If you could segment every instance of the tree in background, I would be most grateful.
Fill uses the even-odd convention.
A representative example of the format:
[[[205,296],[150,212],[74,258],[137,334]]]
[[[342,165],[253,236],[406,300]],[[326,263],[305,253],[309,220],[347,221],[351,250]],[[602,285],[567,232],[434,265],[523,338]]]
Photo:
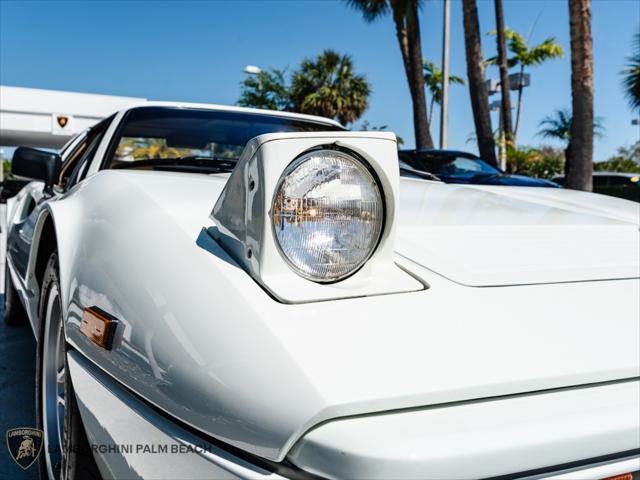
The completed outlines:
[[[412,101],[414,127],[416,148],[433,148],[433,142],[427,117],[426,100],[422,70],[423,61],[419,22],[419,10],[422,0],[344,0],[347,4],[361,12],[366,22],[371,22],[390,13],[393,19]]]
[[[496,20],[497,57],[497,63],[500,73],[501,103],[501,123],[500,127],[501,135],[501,149],[506,145],[511,145],[514,136],[512,123],[510,93],[510,84],[508,70],[509,67],[507,55],[503,4],[502,0],[494,0]]]
[[[425,85],[431,95],[428,113],[428,120],[430,124],[433,120],[433,114],[434,104],[442,105],[442,92],[443,72],[435,63],[424,59],[423,65],[424,79]],[[449,83],[452,84],[464,85],[464,79],[454,75],[449,75]]]
[[[341,55],[332,50],[326,50],[314,59],[307,59],[303,60],[299,69],[293,73],[291,83],[291,100],[293,110],[302,113],[313,114],[336,119],[344,125],[355,122],[367,110],[371,88],[369,83],[364,75],[359,75],[354,72],[353,61],[349,55]]]
[[[598,162],[594,163],[594,170],[599,171],[621,172],[632,173],[640,173],[640,141],[638,141],[630,147],[622,147],[618,148],[617,153],[606,161]]]
[[[542,137],[550,139],[558,140],[565,143],[565,148],[568,144],[570,139],[572,118],[571,112],[567,109],[556,109],[554,113],[543,118],[543,119],[539,124],[540,129],[537,134]]]
[[[476,0],[462,0],[463,20],[468,82],[479,152],[481,157],[493,166],[498,166],[495,151],[495,143],[492,130],[487,88],[485,84],[484,65],[481,45],[479,24]]]
[[[628,68],[623,71],[623,86],[630,105],[632,109],[640,109],[640,33],[636,33],[633,42],[633,53],[628,59]]]
[[[375,126],[370,124],[370,122],[365,120],[356,130],[363,131],[388,131],[388,125]],[[396,134],[397,144],[399,148],[405,144],[403,138]]]
[[[568,0],[569,10],[571,50],[572,123],[565,167],[566,181],[564,186],[574,189],[592,191],[594,117],[593,102],[593,57],[591,23],[591,0]]]
[[[366,120],[362,122],[362,123],[358,128],[358,130],[363,131],[386,131],[388,127],[387,125],[383,125],[375,126],[371,124],[368,120]]]
[[[290,94],[285,75],[285,71],[272,68],[260,71],[256,76],[249,76],[242,82],[241,91],[241,96],[237,103],[239,106],[275,110],[288,110],[292,109]]]
[[[569,153],[568,151],[572,136],[572,130],[573,118],[571,112],[567,109],[556,109],[553,114],[545,117],[539,124],[540,129],[537,134],[541,137],[560,141],[565,144],[565,158],[568,158]],[[592,124],[592,137],[603,137],[605,129],[600,118],[594,118]]]
[[[332,50],[326,50],[315,58],[303,60],[299,68],[291,73],[291,78],[289,83],[285,71],[272,68],[261,72],[257,76],[245,79],[241,85],[241,93],[238,105],[248,107],[305,113],[336,119],[344,124],[353,123],[362,115],[368,106],[371,88],[366,76],[355,73],[352,58],[347,55],[341,55]]]
[[[529,46],[523,36],[507,27],[505,30],[505,37],[508,41],[508,47],[513,56],[507,60],[507,65],[512,68],[519,65],[520,81],[518,87],[518,95],[515,126],[513,132],[514,143],[516,139],[521,119],[523,89],[524,91],[523,80],[525,69],[533,66],[537,66],[551,59],[563,57],[564,52],[561,46],[557,44],[555,38],[551,37],[546,39],[541,43],[532,47]],[[499,55],[488,59],[486,64],[495,65],[500,65],[500,60]],[[489,34],[496,34],[499,32],[493,31]]]

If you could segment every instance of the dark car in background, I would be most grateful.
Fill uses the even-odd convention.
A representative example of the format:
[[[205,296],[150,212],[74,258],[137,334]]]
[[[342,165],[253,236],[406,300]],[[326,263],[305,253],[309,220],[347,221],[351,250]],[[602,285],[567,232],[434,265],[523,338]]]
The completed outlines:
[[[640,202],[640,173],[606,172],[593,172],[593,192],[639,202]],[[565,181],[565,176],[560,176],[553,179],[553,181],[563,186]]]
[[[426,172],[436,176],[445,183],[494,185],[513,186],[548,187],[560,187],[555,183],[547,180],[519,175],[507,174],[499,169],[492,166],[477,156],[466,152],[450,150],[424,149],[422,150],[402,150],[398,152],[400,161],[419,171]],[[401,175],[407,174],[401,168]]]

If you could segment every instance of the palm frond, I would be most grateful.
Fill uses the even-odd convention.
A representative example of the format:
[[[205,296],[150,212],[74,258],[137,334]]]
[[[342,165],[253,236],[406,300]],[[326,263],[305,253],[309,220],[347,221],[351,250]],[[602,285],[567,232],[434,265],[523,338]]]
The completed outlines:
[[[526,41],[522,35],[506,27],[505,32],[505,37],[508,42],[508,47],[509,49],[520,62],[521,58],[527,54],[528,48]]]
[[[571,137],[572,113],[570,109],[556,109],[553,114],[543,118],[539,125],[540,129],[536,135],[544,138],[548,138],[568,142]],[[599,138],[603,137],[606,130],[604,126],[604,122],[602,117],[595,117],[593,124],[593,133],[595,137]]]
[[[544,117],[539,124],[540,129],[536,135],[546,138],[555,139],[563,141],[568,141],[570,138],[570,134],[572,118],[571,112],[567,109],[556,109],[553,115]]]
[[[625,93],[630,106],[633,109],[640,109],[640,33],[638,33],[634,35],[633,48],[634,50],[631,56],[627,57],[628,64],[626,69],[622,72],[623,78],[622,82]]]
[[[506,27],[505,32],[505,36],[508,42],[508,49],[514,56],[507,61],[510,68],[520,64],[527,66],[540,65],[546,61],[555,58],[561,58],[565,55],[562,47],[557,43],[555,38],[551,37],[546,39],[541,43],[530,48],[525,38],[520,34]],[[495,64],[498,62],[492,56],[490,64]]]
[[[528,66],[533,65],[539,65],[550,59],[557,58],[561,58],[565,55],[562,47],[555,42],[555,38],[547,38],[542,43],[531,48],[527,53],[526,57],[522,63]]]
[[[498,55],[487,58],[484,62],[485,66],[493,66],[498,65],[499,62]]]
[[[436,103],[440,104],[442,100],[442,92],[443,72],[434,62],[424,59],[423,62],[423,71],[425,86],[429,91]],[[465,83],[463,78],[453,75],[449,75],[449,85],[453,84],[464,85]]]
[[[371,22],[389,13],[391,6],[387,0],[344,0],[348,6],[360,12],[365,20],[366,22]]]

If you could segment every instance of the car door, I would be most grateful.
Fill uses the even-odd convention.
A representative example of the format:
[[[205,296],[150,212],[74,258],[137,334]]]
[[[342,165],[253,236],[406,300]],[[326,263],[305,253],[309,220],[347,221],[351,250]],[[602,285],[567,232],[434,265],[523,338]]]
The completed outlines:
[[[45,197],[42,191],[42,184],[38,182],[33,182],[26,186],[18,195],[12,209],[7,227],[7,259],[20,279],[25,283],[28,269],[30,253],[37,220],[44,205],[45,201],[55,201],[55,198],[68,190],[74,185],[83,179],[86,174],[88,166],[93,158],[104,135],[113,117],[110,117],[82,133],[63,150],[63,162],[59,177],[54,189],[54,198]]]

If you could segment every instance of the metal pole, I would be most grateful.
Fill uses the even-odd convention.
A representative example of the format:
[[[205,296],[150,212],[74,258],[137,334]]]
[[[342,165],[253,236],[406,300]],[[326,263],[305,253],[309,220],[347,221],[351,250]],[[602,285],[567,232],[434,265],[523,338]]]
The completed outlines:
[[[450,0],[444,0],[443,29],[443,41],[442,64],[442,69],[443,73],[442,78],[442,98],[440,126],[440,148],[442,149],[447,148],[448,140],[448,101],[449,79],[449,53],[450,21]]]

